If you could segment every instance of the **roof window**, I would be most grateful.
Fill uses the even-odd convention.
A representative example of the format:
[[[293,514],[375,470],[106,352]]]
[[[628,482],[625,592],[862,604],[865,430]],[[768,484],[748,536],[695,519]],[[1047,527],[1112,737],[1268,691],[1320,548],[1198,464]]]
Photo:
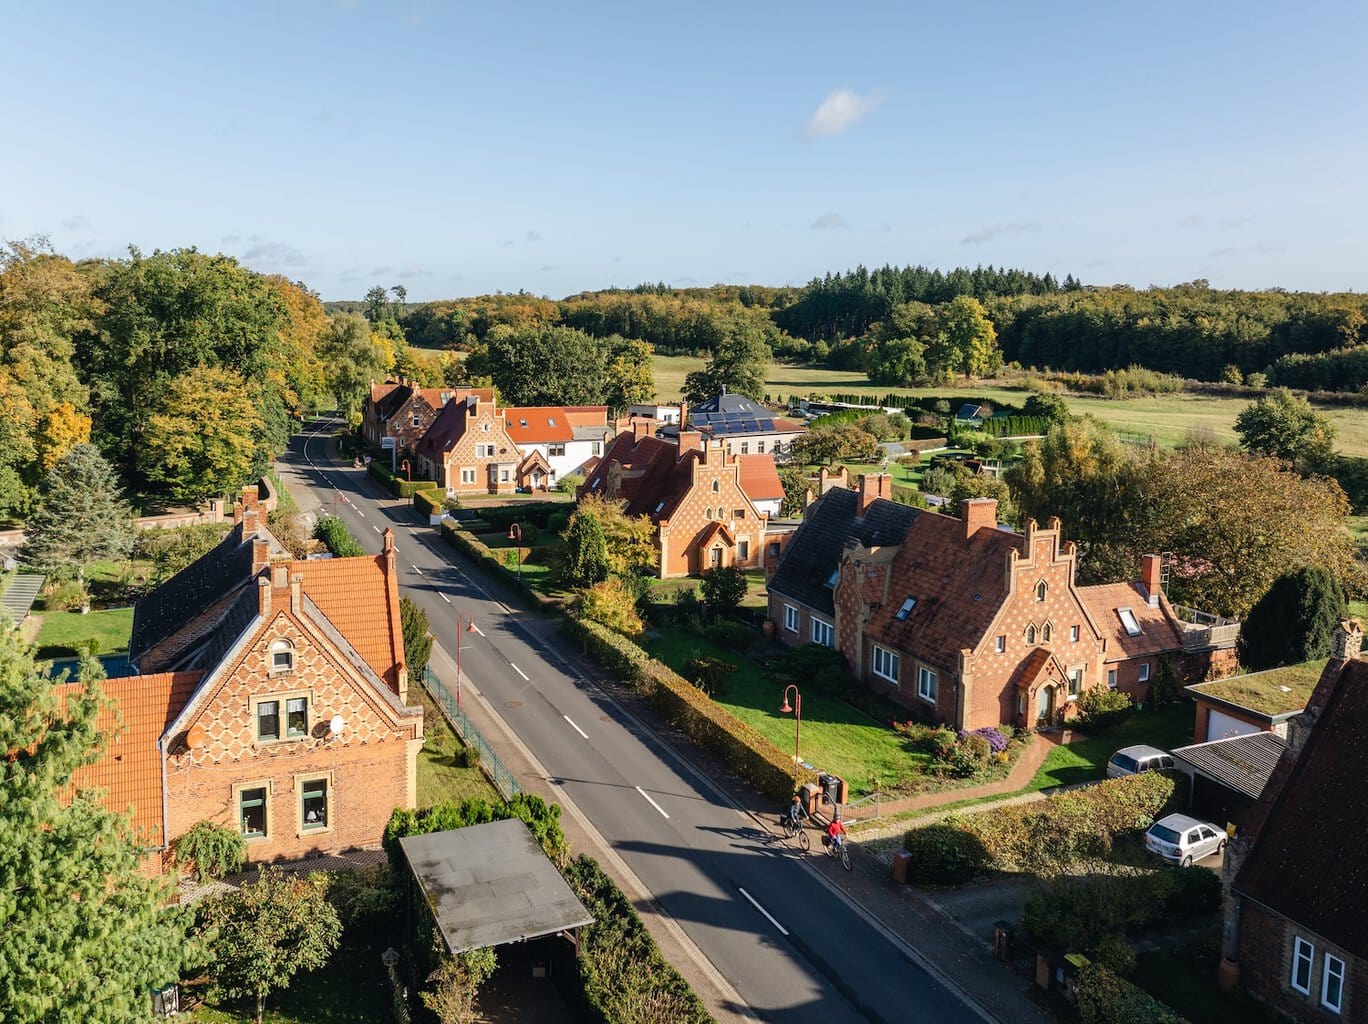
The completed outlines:
[[[1134,613],[1130,607],[1117,608],[1117,613],[1128,636],[1136,636],[1141,635],[1142,630]]]
[[[528,426],[528,421],[524,418],[520,418],[519,423],[520,427],[525,428]]]
[[[901,605],[895,617],[898,621],[903,621],[907,619],[911,611],[915,608],[918,600],[914,597],[908,597]]]
[[[547,421],[549,426],[554,427],[556,426],[556,422],[554,418],[548,416]]]
[[[665,503],[662,499],[657,505],[654,511],[658,513],[664,508]]]
[[[840,574],[839,567],[831,573],[824,586],[831,587],[835,587],[839,580]]]

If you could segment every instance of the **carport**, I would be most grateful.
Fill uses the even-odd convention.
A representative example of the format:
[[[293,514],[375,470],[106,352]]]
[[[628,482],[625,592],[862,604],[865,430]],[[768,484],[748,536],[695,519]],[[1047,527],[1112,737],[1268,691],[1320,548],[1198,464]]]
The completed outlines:
[[[578,930],[594,920],[520,819],[509,819],[452,830],[402,838],[398,842],[415,881],[452,956],[476,948],[497,946],[554,935],[564,935],[578,950]]]
[[[1238,828],[1244,827],[1248,813],[1261,793],[1285,748],[1285,741],[1275,733],[1257,732],[1178,748],[1171,751],[1177,767],[1189,777],[1189,807],[1194,816],[1220,825],[1233,824]]]

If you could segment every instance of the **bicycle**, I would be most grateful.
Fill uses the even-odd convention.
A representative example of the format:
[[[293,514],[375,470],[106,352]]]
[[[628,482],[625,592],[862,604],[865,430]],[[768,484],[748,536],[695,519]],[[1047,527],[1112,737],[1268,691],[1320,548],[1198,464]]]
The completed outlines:
[[[810,850],[810,839],[807,831],[806,824],[811,818],[805,812],[796,817],[786,812],[781,818],[781,825],[788,839],[792,839],[797,835],[800,848],[805,851]]]
[[[848,841],[843,839],[840,843],[834,843],[829,835],[823,835],[823,843],[829,856],[839,860],[846,871],[854,870],[848,847]]]

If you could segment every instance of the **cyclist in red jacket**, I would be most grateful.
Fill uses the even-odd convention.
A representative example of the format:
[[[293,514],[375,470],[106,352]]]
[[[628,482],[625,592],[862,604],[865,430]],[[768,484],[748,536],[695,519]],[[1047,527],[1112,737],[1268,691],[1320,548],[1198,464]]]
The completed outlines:
[[[834,850],[838,851],[843,843],[844,838],[847,834],[847,829],[840,817],[840,811],[836,810],[830,823],[827,830],[827,834],[831,845]]]

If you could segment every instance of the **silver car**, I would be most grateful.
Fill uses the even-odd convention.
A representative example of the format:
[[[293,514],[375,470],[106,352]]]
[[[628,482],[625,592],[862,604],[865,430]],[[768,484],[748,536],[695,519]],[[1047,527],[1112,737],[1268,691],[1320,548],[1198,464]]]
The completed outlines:
[[[1146,848],[1172,863],[1187,866],[1212,854],[1221,854],[1226,842],[1226,833],[1216,825],[1198,820],[1186,815],[1174,813],[1161,819],[1150,826],[1145,835]]]
[[[1148,745],[1134,745],[1122,749],[1113,754],[1107,765],[1106,774],[1108,778],[1117,778],[1148,771],[1171,769],[1176,766],[1172,755],[1167,752]]]

